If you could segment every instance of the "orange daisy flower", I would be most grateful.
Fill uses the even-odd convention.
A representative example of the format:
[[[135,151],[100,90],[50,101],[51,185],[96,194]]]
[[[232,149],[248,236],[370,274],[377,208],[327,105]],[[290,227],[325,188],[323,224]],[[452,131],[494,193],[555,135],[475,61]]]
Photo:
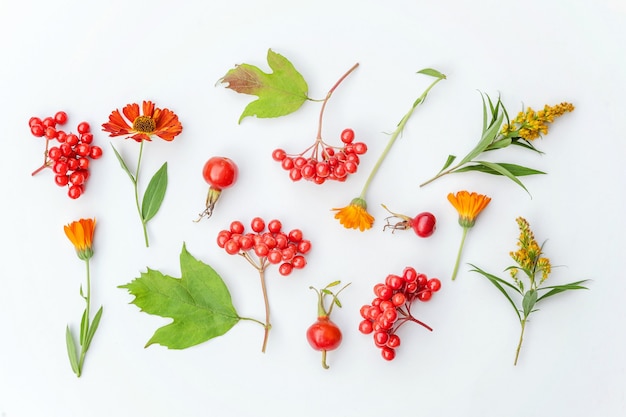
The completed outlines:
[[[460,191],[455,195],[452,193],[448,194],[447,198],[459,213],[459,223],[462,227],[467,228],[473,227],[474,224],[477,217],[484,208],[488,205],[491,200],[488,196],[479,194],[475,192],[470,193],[467,191]]]
[[[93,255],[92,245],[95,228],[95,219],[90,218],[88,219],[81,219],[64,226],[65,234],[74,246],[78,257],[83,260],[89,260]]]
[[[353,229],[357,229],[363,231],[371,228],[374,222],[374,217],[367,212],[367,205],[364,199],[360,198],[354,198],[348,206],[340,208],[331,209],[337,211],[334,217],[346,228]]]
[[[463,228],[463,233],[454,268],[452,275],[452,281],[456,278],[459,266],[461,256],[468,230],[473,227],[478,216],[490,202],[491,198],[487,196],[473,192],[471,193],[467,191],[460,191],[455,195],[452,193],[448,194],[447,198],[457,211],[459,215],[458,222]]]
[[[162,109],[158,108],[150,101],[143,101],[141,112],[138,104],[136,103],[126,105],[121,112],[117,109],[112,112],[109,117],[109,122],[102,125],[104,131],[109,132],[111,137],[126,135],[131,135],[130,138],[138,142],[147,141],[151,141],[151,136],[155,135],[166,141],[171,141],[182,132],[182,126],[178,119],[177,115],[168,109]]]

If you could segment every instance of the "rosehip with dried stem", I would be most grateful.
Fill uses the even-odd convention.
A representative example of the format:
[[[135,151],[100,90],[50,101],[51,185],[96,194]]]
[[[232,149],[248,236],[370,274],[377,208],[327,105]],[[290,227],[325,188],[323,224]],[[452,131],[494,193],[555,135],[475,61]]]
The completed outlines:
[[[199,214],[199,218],[194,221],[199,222],[203,217],[210,218],[223,189],[230,188],[236,183],[238,176],[238,167],[230,158],[215,156],[208,160],[203,167],[202,173],[203,177],[210,187],[207,196],[205,206],[205,210]]]
[[[382,229],[392,228],[392,233],[396,230],[405,230],[412,228],[416,235],[423,238],[429,237],[435,232],[436,226],[436,218],[431,212],[422,212],[413,217],[392,212],[383,204],[381,204],[383,208],[393,215],[385,219],[387,223]],[[398,219],[398,222],[391,224],[390,219]]]

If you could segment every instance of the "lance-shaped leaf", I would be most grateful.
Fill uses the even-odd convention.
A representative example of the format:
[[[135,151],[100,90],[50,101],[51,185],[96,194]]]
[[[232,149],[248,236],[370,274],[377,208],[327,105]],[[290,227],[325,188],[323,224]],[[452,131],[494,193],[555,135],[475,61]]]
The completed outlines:
[[[542,174],[546,174],[545,172],[530,168],[515,164],[505,163],[500,162],[498,163],[492,163],[492,165],[497,165],[503,168],[510,173],[516,177],[520,176],[524,176]],[[477,171],[486,173],[494,175],[504,175],[500,172],[495,170],[481,161],[475,161],[477,165],[467,165],[454,171],[455,172]]]
[[[167,163],[166,161],[151,179],[145,192],[142,202],[141,212],[144,223],[146,223],[156,215],[163,202],[168,182]]]
[[[308,98],[308,86],[301,74],[297,71],[291,62],[281,55],[269,49],[267,56],[267,61],[273,73],[266,73],[257,67],[249,64],[241,64],[230,70],[219,81],[229,88],[239,93],[259,96],[258,99],[248,104],[239,118],[239,124],[246,116],[256,116],[260,118],[270,118],[283,116],[297,111]]]
[[[158,329],[145,346],[157,343],[172,349],[184,349],[201,343],[224,334],[234,326],[240,319],[233,305],[230,293],[224,282],[212,267],[194,258],[183,245],[180,257],[181,275],[180,279],[165,275],[150,268],[138,278],[127,284],[119,287],[126,289],[135,297],[132,302],[144,312],[173,319],[172,323]]]

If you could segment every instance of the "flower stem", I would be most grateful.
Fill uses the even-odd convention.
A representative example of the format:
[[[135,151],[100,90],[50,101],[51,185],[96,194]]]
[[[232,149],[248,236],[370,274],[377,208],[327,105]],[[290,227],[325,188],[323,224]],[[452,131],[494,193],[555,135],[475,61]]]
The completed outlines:
[[[143,139],[140,143],[139,155],[133,182],[135,201],[138,212],[142,225],[145,243],[145,247],[149,247],[149,241],[147,231],[146,222],[143,216],[140,203],[139,203],[138,180],[143,150],[144,142]]]
[[[323,116],[325,109],[327,103],[334,91],[344,79],[345,79],[360,65],[357,63],[351,67],[332,87],[328,92],[324,100],[323,101],[322,106],[320,112],[318,125],[317,140],[322,140],[322,126]]]
[[[91,296],[90,269],[90,263],[89,259],[85,259],[86,271],[86,294],[84,298],[86,303],[85,312],[85,318],[87,321],[87,325],[85,329],[81,329],[81,332],[84,331],[88,334],[90,315],[90,300]],[[82,372],[82,370],[88,347],[81,343],[81,351],[78,366],[78,371],[77,376],[80,377]]]
[[[372,169],[372,170],[365,183],[360,195],[361,199],[365,200],[366,194],[371,182],[375,176],[383,161],[398,137],[401,133],[417,106],[422,103],[431,89],[444,78],[437,78],[422,94],[413,104],[411,108],[403,117],[392,134],[387,144],[379,158]]]
[[[458,270],[460,262],[460,260],[465,241],[469,228],[470,227],[463,227],[463,232],[459,249],[457,255],[455,266],[452,275],[452,280],[455,280]]]
[[[517,348],[514,363],[514,367],[517,364],[522,344],[525,329],[525,325],[527,320],[527,317],[523,317],[525,318],[521,321],[521,331],[519,340]]]

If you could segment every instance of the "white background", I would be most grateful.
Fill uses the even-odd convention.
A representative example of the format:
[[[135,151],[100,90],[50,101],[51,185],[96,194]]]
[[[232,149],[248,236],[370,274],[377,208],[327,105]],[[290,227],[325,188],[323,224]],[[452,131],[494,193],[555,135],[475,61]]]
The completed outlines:
[[[624,57],[626,6],[617,0],[438,1],[249,1],[228,2],[178,1],[0,1],[0,85],[3,150],[0,176],[3,212],[0,222],[0,417],[60,416],[358,416],[403,415],[444,416],[622,416],[626,408],[624,278],[623,274],[625,150],[623,127],[626,65]],[[301,228],[314,245],[306,268],[283,279],[274,267],[267,271],[273,324],[267,353],[261,354],[262,329],[253,323],[240,323],[222,337],[180,352],[145,344],[155,330],[170,320],[141,313],[125,290],[118,289],[148,267],[179,277],[178,257],[184,241],[192,255],[211,265],[224,277],[241,316],[264,316],[257,272],[241,258],[228,255],[215,244],[216,233],[237,218],[247,224],[253,216],[281,219],[286,228]],[[307,102],[298,112],[280,119],[237,119],[252,96],[239,95],[215,84],[233,65],[246,62],[268,70],[265,58],[269,47],[288,58],[308,81],[310,97],[322,99],[331,85],[357,61],[361,66],[339,87],[327,106],[323,138],[337,145],[340,131],[350,126],[369,147],[358,173],[344,183],[292,183],[270,154],[277,146],[298,153],[314,141],[320,104]],[[450,152],[462,156],[475,145],[481,130],[481,92],[501,97],[512,115],[524,107],[571,101],[577,109],[556,121],[538,145],[545,156],[508,148],[489,158],[525,164],[549,173],[524,180],[533,198],[505,178],[458,173],[421,188],[417,185],[435,174]],[[138,148],[135,142],[109,138],[99,128],[113,109],[146,99],[177,112],[185,130],[171,143],[157,139],[145,145],[142,185],[165,160],[169,163],[170,184],[161,211],[149,224],[152,246],[145,249],[130,184],[109,147],[111,142],[132,162]],[[512,364],[520,326],[510,306],[490,283],[468,270],[467,261],[504,277],[517,236],[516,216],[527,218],[553,264],[552,285],[590,278],[589,291],[570,292],[548,299],[531,318],[518,366]],[[394,362],[384,362],[370,337],[357,333],[360,306],[371,301],[373,285],[408,265],[443,280],[443,289],[428,303],[415,306],[415,314],[435,330],[408,325],[399,332],[403,343]],[[58,110],[68,111],[70,127],[87,120],[106,154],[94,163],[85,195],[73,202],[53,181],[52,172],[29,175],[42,161],[43,139],[31,137],[27,124],[29,117],[53,115]],[[94,309],[103,304],[104,314],[79,380],[71,371],[65,350],[64,327],[78,325],[83,305],[78,293],[85,272],[63,232],[63,225],[82,217],[98,218],[92,267]],[[432,79],[415,72],[429,66],[447,74],[413,116],[371,186],[367,199],[377,223],[365,233],[342,228],[329,211],[356,197],[397,122]],[[338,279],[351,283],[333,317],[345,332],[342,347],[328,355],[330,370],[321,369],[319,353],[309,348],[304,333],[316,314],[315,294],[307,288]],[[200,174],[203,163],[212,155],[231,156],[241,168],[238,184],[224,193],[211,220],[192,223],[204,203],[207,187]],[[449,281],[461,233],[456,214],[445,195],[465,188],[494,198],[469,234],[458,280]],[[384,216],[380,203],[407,215],[429,210],[438,217],[438,229],[430,239],[420,239],[411,232],[383,233]]]

